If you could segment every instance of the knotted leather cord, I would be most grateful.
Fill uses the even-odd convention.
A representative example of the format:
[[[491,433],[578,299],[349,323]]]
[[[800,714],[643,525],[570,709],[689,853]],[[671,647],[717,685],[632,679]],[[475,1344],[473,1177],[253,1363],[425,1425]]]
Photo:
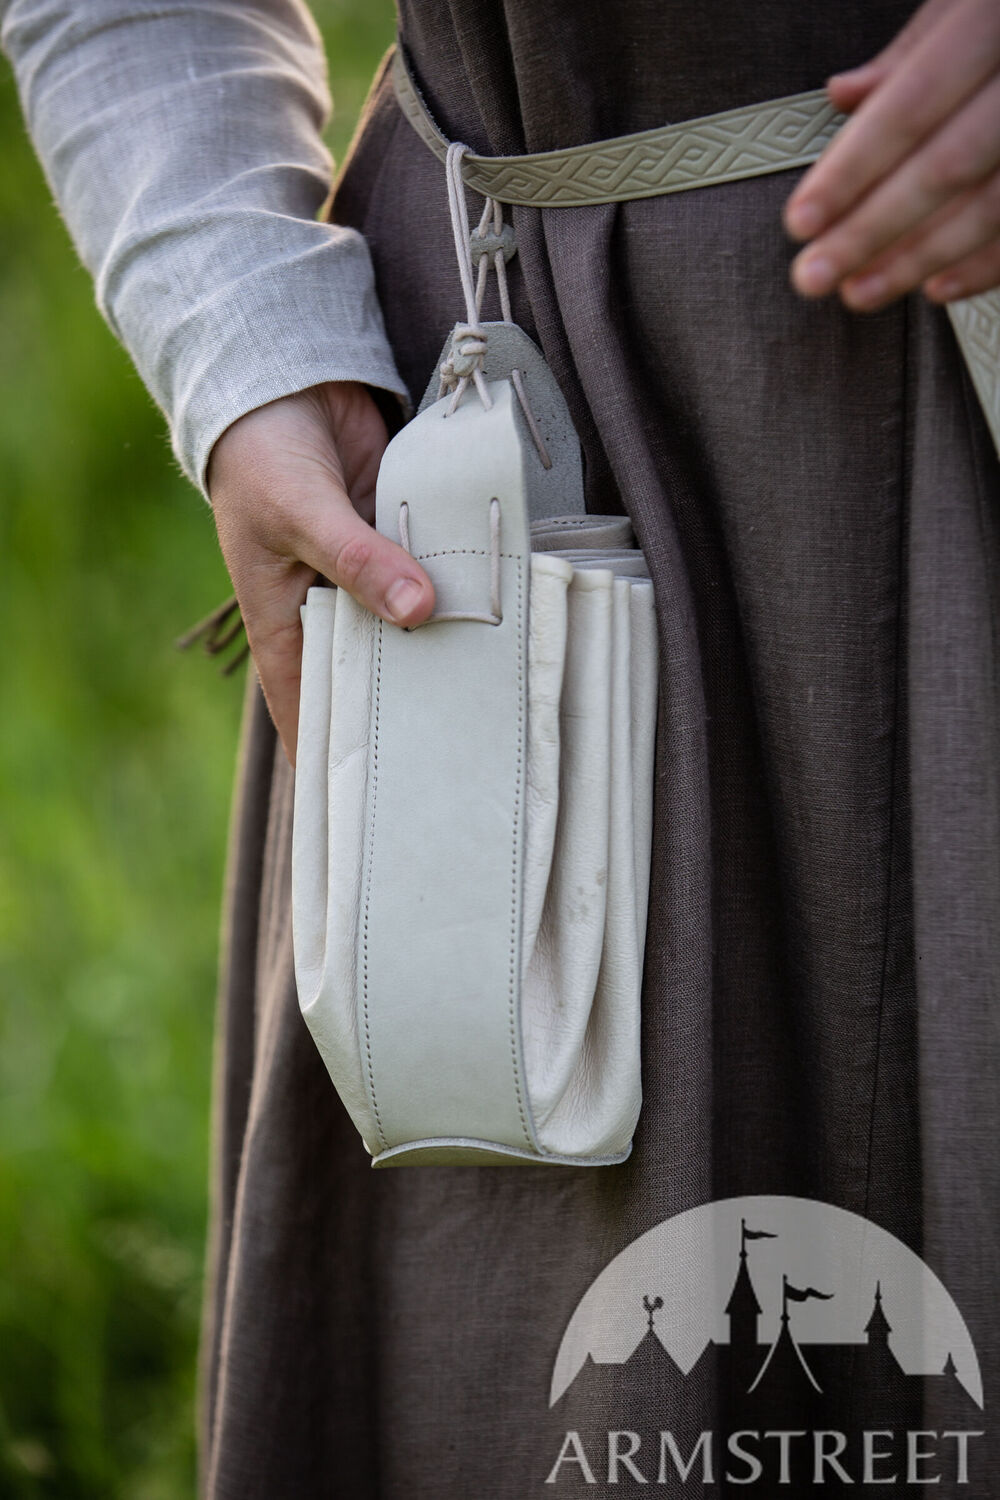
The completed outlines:
[[[449,408],[449,415],[455,411],[469,383],[472,378],[485,409],[489,410],[493,404],[481,371],[486,351],[486,332],[481,323],[479,306],[473,284],[471,251],[464,183],[461,174],[461,158],[470,149],[459,141],[449,145],[446,162],[446,176],[451,222],[461,283],[466,306],[467,323],[456,326],[449,355],[442,366],[440,395],[453,390],[453,398]]]
[[[503,241],[502,208],[498,200],[486,196],[483,212],[476,231],[470,235],[462,161],[471,149],[462,142],[451,142],[446,155],[446,174],[452,229],[461,282],[466,305],[466,323],[458,325],[454,331],[451,350],[440,371],[439,397],[453,391],[448,414],[454,413],[471,378],[487,411],[492,403],[482,372],[487,348],[488,331],[482,326],[481,313],[490,264],[496,273],[503,322],[511,326],[513,322],[506,272],[506,247]],[[544,468],[551,469],[551,459],[528,401],[521,372],[512,369],[510,378],[534,445]],[[483,241],[492,218],[495,243],[493,247],[480,246],[478,273],[474,287],[472,269],[474,240]],[[512,255],[516,249],[511,238]]]

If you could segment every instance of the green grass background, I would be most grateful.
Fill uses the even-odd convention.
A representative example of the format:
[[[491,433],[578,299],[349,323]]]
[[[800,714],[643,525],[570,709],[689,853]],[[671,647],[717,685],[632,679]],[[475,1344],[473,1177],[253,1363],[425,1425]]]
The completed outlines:
[[[3,713],[0,745],[0,1496],[28,1500],[179,1500],[194,1493],[193,1401],[206,1208],[210,1065],[220,892],[243,678],[221,679],[205,657],[176,655],[172,639],[230,592],[208,509],[175,468],[161,417],[94,307],[90,278],[78,263],[25,135],[10,67],[0,58],[0,651]],[[389,0],[318,0],[312,7],[326,38],[336,113],[328,139],[339,158],[349,138],[378,58],[394,34]]]

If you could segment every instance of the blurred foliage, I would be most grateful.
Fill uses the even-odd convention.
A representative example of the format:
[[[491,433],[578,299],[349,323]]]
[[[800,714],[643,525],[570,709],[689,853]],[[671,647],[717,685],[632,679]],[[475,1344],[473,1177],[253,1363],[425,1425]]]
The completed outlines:
[[[195,1358],[205,1236],[210,1062],[218,921],[227,822],[244,672],[224,681],[204,658],[177,656],[172,639],[229,592],[208,509],[175,468],[161,417],[94,307],[90,281],[75,256],[24,132],[10,68],[0,60],[0,331],[0,631],[4,712],[0,744],[0,1279],[0,1496],[28,1500],[180,1500],[193,1495]],[[393,11],[387,0],[325,0],[312,6],[326,38],[337,113],[329,138],[338,157],[347,143],[378,58],[393,36]]]

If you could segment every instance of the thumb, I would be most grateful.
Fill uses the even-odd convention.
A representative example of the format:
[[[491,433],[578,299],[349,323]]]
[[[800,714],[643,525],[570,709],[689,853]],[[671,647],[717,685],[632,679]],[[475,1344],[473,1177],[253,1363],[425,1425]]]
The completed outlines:
[[[301,558],[332,583],[344,589],[372,612],[397,625],[408,626],[422,622],[432,612],[434,601],[433,586],[428,576],[411,554],[364,521],[351,504],[334,502],[324,509],[315,529],[302,538]]]

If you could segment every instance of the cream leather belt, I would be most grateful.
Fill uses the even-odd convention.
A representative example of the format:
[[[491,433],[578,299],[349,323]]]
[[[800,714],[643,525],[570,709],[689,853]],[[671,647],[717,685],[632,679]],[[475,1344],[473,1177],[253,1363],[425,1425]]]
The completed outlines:
[[[462,175],[468,187],[499,202],[542,208],[580,207],[664,195],[802,167],[816,160],[844,121],[823,90],[815,90],[576,147],[511,157],[486,157],[467,152],[462,162]],[[1000,289],[948,305],[947,309],[997,449],[1000,453]],[[450,144],[432,118],[407,67],[402,48],[396,46],[391,65],[392,82],[400,109],[421,139],[444,162]]]

